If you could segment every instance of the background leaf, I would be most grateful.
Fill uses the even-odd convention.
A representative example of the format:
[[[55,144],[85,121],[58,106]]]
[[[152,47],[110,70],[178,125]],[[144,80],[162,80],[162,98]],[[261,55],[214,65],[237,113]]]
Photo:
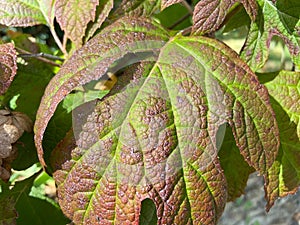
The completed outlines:
[[[258,0],[259,7],[257,19],[251,23],[249,34],[241,52],[241,56],[248,64],[251,68],[255,71],[263,67],[268,58],[270,43],[273,35],[279,36],[284,41],[290,52],[293,61],[296,65],[300,66],[300,59],[299,55],[300,51],[299,40],[300,37],[297,31],[296,23],[299,23],[300,13],[299,14],[300,2],[297,0],[293,0],[289,1],[279,0],[274,4],[269,0]]]
[[[300,142],[297,136],[296,131],[296,126],[294,123],[290,123],[288,115],[284,111],[276,101],[272,100],[272,105],[276,113],[276,117],[277,119],[280,132],[280,136],[281,144],[277,158],[272,166],[268,171],[266,178],[267,182],[265,188],[267,203],[266,209],[269,210],[277,199],[280,197],[284,197],[290,194],[295,194],[299,188],[300,182]]]
[[[41,10],[40,9],[39,1],[37,0],[1,0],[0,3],[1,7],[0,12],[0,23],[5,25],[8,26],[31,26],[39,24],[47,24],[47,22]]]
[[[297,132],[300,139],[300,72],[284,71],[280,71],[275,78],[265,84],[270,94],[281,106],[288,115],[290,117],[290,121],[294,122],[297,126]]]
[[[56,0],[55,5],[55,14],[57,21],[62,29],[65,31],[65,35],[78,47],[82,46],[82,39],[84,36],[88,23],[95,20],[96,12],[96,8],[100,2],[97,0],[84,0],[80,1],[72,0]]]
[[[0,95],[3,95],[9,87],[15,76],[17,71],[17,57],[15,49],[13,44],[9,43],[8,44],[4,44],[0,45]]]
[[[240,0],[242,1],[234,0],[201,0],[195,7],[193,17],[193,34],[201,34],[210,33],[216,31],[220,26],[224,20],[231,7],[237,2],[241,2],[244,6],[251,19],[255,20],[257,13],[257,7],[256,0]]]
[[[53,225],[53,224],[62,225],[66,224],[68,221],[63,215],[60,210],[49,203],[33,197],[29,196],[30,191],[34,180],[37,176],[33,176],[23,181],[17,182],[11,190],[5,189],[0,193],[1,207],[4,207],[7,211],[7,213],[13,212],[17,212],[17,219],[15,224],[27,224],[38,225],[42,224]]]
[[[244,194],[244,190],[247,184],[248,178],[251,173],[256,171],[248,165],[240,153],[238,148],[236,145],[235,140],[232,134],[232,131],[227,127],[223,143],[221,148],[218,154],[220,159],[221,166],[224,171],[225,176],[227,181],[227,193],[228,191],[227,201],[233,201],[237,198]]]
[[[89,23],[86,31],[87,31],[85,38],[86,41],[90,39],[101,26],[105,20],[108,16],[113,7],[114,3],[114,1],[112,0],[100,0],[99,3],[99,4],[96,8],[96,13],[95,17],[96,19]]]
[[[161,6],[162,10],[163,10],[168,7],[174,4],[182,2],[184,0],[161,0]]]

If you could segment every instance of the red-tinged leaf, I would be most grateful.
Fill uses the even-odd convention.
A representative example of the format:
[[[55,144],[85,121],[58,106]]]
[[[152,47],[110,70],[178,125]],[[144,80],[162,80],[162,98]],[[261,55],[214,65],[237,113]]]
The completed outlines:
[[[161,0],[161,6],[162,10],[174,4],[182,2],[184,0]]]
[[[289,122],[289,117],[280,106],[277,102],[273,101],[272,105],[275,111],[280,133],[281,144],[278,155],[275,161],[270,169],[269,169],[265,179],[266,179],[265,189],[267,202],[267,206],[266,207],[267,211],[271,208],[275,201],[280,197],[284,197],[290,194],[295,194],[300,186],[300,142],[297,136],[296,131],[296,124]]]
[[[90,22],[89,26],[87,28],[87,33],[85,37],[85,40],[89,40],[101,26],[104,21],[108,16],[112,8],[113,8],[114,2],[113,0],[102,0],[98,2],[100,3],[99,4],[96,9],[96,21]]]
[[[166,71],[169,67],[162,69],[163,66],[141,65],[129,85],[125,90],[105,100],[96,106],[95,111],[90,115],[77,143],[78,147],[72,150],[72,158],[62,165],[62,169],[55,172],[54,176],[58,184],[59,201],[65,213],[77,224],[94,224],[100,221],[106,224],[138,224],[141,202],[144,198],[151,198],[156,204],[158,219],[158,224],[192,224],[214,224],[222,212],[226,199],[226,192],[219,193],[218,190],[224,190],[226,183],[217,159],[207,156],[215,151],[207,129],[194,130],[191,124],[195,122],[200,124],[203,118],[197,118],[197,113],[192,117],[197,121],[191,120],[181,125],[180,117],[185,113],[192,113],[195,102],[186,106],[182,103],[175,103],[179,115],[173,114],[171,103],[176,100],[176,96],[168,97],[167,86],[178,87],[170,76],[162,80],[161,73],[166,75]],[[197,141],[197,134],[204,138]],[[179,97],[184,98],[185,94],[181,93]],[[196,93],[188,93],[191,97]],[[99,135],[100,139],[93,139]],[[183,105],[180,109],[177,104]],[[151,137],[152,142],[146,137]],[[192,150],[197,150],[194,154]]]
[[[39,0],[0,0],[0,6],[1,4],[0,13],[0,23],[5,25],[8,26],[16,26],[14,27],[23,26],[31,26],[41,24],[47,24],[47,22],[40,8],[40,4]]]
[[[251,19],[255,20],[257,13],[257,7],[256,0],[201,0],[195,7],[193,17],[193,26],[192,31],[196,34],[201,34],[210,33],[216,31],[220,26],[224,20],[231,7],[237,2],[241,2],[244,6]]]
[[[9,43],[8,44],[4,44],[0,45],[0,95],[4,94],[10,85],[13,80],[15,75],[16,75],[17,69],[17,58],[16,51],[13,44]]]
[[[156,11],[160,10],[161,6],[161,0],[123,0],[121,3],[121,4],[116,11],[115,14],[125,16],[123,15],[138,16],[142,16],[146,17],[151,15],[155,13]]]
[[[265,174],[276,158],[279,145],[279,135],[273,110],[269,102],[269,96],[265,87],[259,83],[255,75],[236,53],[218,41],[204,37],[184,37],[179,35],[155,47],[160,49],[159,57],[152,63],[142,63],[135,66],[130,72],[122,75],[130,79],[124,86],[117,85],[110,95],[98,103],[84,124],[76,142],[76,147],[69,152],[63,151],[63,155],[69,157],[54,174],[58,187],[59,202],[64,212],[76,224],[96,224],[100,222],[104,224],[138,224],[141,204],[144,199],[149,198],[155,203],[157,210],[158,224],[216,224],[222,212],[227,199],[226,180],[217,155],[216,139],[219,126],[227,122],[231,125],[239,149],[245,160],[259,172]],[[150,51],[151,40],[164,40],[168,37],[162,29],[143,19],[138,20],[139,24],[131,25],[124,19],[106,28],[93,39],[72,59],[62,68],[60,76],[51,83],[43,100],[36,123],[36,143],[40,151],[43,132],[57,104],[74,86],[79,85],[79,81],[70,77],[85,79],[82,83],[99,77],[119,58],[129,52],[139,52]],[[113,58],[109,51],[101,52],[107,42],[104,40],[114,40]],[[70,150],[69,145],[75,145],[71,138],[67,138],[57,147]],[[86,70],[88,61],[80,59],[86,55],[90,56],[89,60],[92,70]],[[144,34],[143,41],[148,41],[146,48],[139,35],[142,29]],[[133,48],[127,48],[131,41],[137,43]],[[60,87],[64,87],[62,93],[58,91]],[[134,36],[129,33],[135,29]],[[97,46],[98,41],[103,44]],[[95,69],[97,74],[92,74]]]
[[[288,115],[291,121],[297,125],[297,133],[300,140],[300,72],[281,71],[273,80],[265,84],[270,94],[281,106]]]
[[[41,101],[40,107],[38,111],[35,126],[35,142],[38,150],[38,154],[41,162],[45,166],[43,158],[42,141],[44,133],[48,123],[60,101],[75,88],[94,80],[100,79],[106,72],[109,65],[129,52],[137,52],[152,51],[161,47],[165,43],[161,40],[166,40],[168,37],[166,31],[162,30],[158,24],[149,22],[148,20],[127,17],[129,18],[123,18],[117,22],[103,30],[101,34],[93,38],[68,61],[64,65],[54,79],[49,84]]]
[[[95,20],[96,13],[96,9],[99,3],[99,0],[83,0],[79,1],[73,0],[56,0],[55,5],[55,15],[58,22],[61,27],[65,32],[65,34],[70,40],[74,42],[77,47],[80,47],[82,44],[82,40],[84,36],[88,23]]]
[[[256,21],[252,21],[247,39],[241,52],[241,56],[255,72],[256,71],[264,66],[268,58],[271,40],[274,35],[280,37],[284,42],[288,48],[293,61],[298,67],[300,64],[300,43],[299,26],[300,10],[299,12],[300,5],[300,1],[296,0],[284,1],[278,1],[275,5],[269,0],[258,0],[260,10],[259,8]]]

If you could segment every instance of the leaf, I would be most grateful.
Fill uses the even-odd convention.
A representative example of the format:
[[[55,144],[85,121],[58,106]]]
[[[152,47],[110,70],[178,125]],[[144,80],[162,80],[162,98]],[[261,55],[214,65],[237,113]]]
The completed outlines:
[[[244,190],[247,184],[248,178],[251,173],[255,170],[249,166],[244,159],[240,153],[238,147],[236,146],[234,138],[232,134],[232,131],[227,128],[225,138],[224,136],[224,141],[220,150],[218,154],[220,159],[221,166],[224,171],[225,176],[227,181],[227,190],[228,194],[227,201],[233,201],[237,198],[244,194]]]
[[[118,8],[115,13],[116,14],[123,16],[125,15],[136,16],[142,16],[147,17],[145,16],[150,16],[156,12],[156,11],[160,10],[161,6],[161,0],[123,0]]]
[[[1,9],[0,10],[0,23],[5,25],[8,26],[22,27],[38,25],[39,24],[47,24],[47,22],[40,8],[39,1],[40,0],[0,0]]]
[[[224,20],[231,7],[237,2],[241,2],[252,20],[255,20],[257,13],[257,7],[256,0],[201,0],[195,7],[193,17],[193,24],[192,33],[199,35],[216,31],[220,26]]]
[[[107,71],[112,63],[129,52],[135,53],[149,51],[155,47],[160,49],[159,57],[152,62],[144,62],[134,66],[130,80],[122,89],[118,86],[103,101],[99,101],[93,111],[88,117],[76,142],[77,146],[69,153],[69,147],[63,141],[60,145],[64,155],[69,157],[54,174],[58,187],[59,202],[64,212],[76,224],[95,224],[99,222],[110,224],[120,223],[127,224],[138,224],[142,201],[147,198],[154,200],[157,210],[158,224],[215,224],[223,210],[227,198],[226,181],[217,156],[216,139],[219,126],[227,122],[231,125],[239,149],[247,163],[264,175],[275,159],[279,145],[277,125],[273,111],[269,103],[268,93],[265,87],[259,83],[254,73],[239,58],[237,54],[220,42],[206,37],[184,37],[179,35],[170,39],[167,43],[163,42],[167,37],[166,32],[148,20],[140,18],[133,24],[131,18],[122,18],[121,20],[107,27],[86,45],[63,66],[58,75],[50,83],[42,100],[35,126],[36,135],[35,140],[41,158],[41,144],[43,132],[57,105],[68,92],[75,87],[99,78]],[[75,145],[69,136],[67,143]],[[110,46],[118,47],[113,49],[113,59]],[[151,40],[156,40],[153,47]]]
[[[100,1],[96,0],[84,0],[80,1],[72,0],[57,0],[55,3],[55,14],[57,21],[61,27],[65,31],[65,35],[73,42],[74,42],[77,47],[80,47],[82,43],[82,39],[85,33],[88,23],[95,20],[96,12],[96,8]]]
[[[14,220],[15,222],[10,224],[24,224],[41,225],[39,224],[51,225],[55,224],[60,225],[66,224],[68,221],[63,215],[60,210],[49,203],[33,197],[29,196],[30,191],[34,180],[37,176],[35,175],[23,181],[17,182],[12,189],[6,189],[0,193],[0,209],[5,208],[7,211],[8,215],[14,212]],[[51,215],[51,217],[48,216]]]
[[[3,95],[7,90],[11,84],[17,71],[17,58],[15,49],[13,44],[9,43],[7,44],[1,44],[0,47],[0,95]]]
[[[101,0],[103,1],[99,1],[99,4],[96,9],[96,17],[95,15],[96,20],[94,23],[94,21],[89,23],[87,29],[87,35],[85,36],[85,40],[89,40],[101,26],[105,20],[108,16],[113,7],[114,3],[114,1],[112,0]]]
[[[161,0],[161,6],[162,10],[163,10],[168,7],[174,4],[182,2],[184,0]]]
[[[300,64],[300,59],[299,55],[300,51],[299,40],[299,34],[295,25],[299,21],[300,13],[299,14],[300,2],[297,0],[286,1],[280,0],[276,1],[276,6],[269,0],[258,0],[259,8],[257,18],[251,24],[248,36],[241,52],[241,56],[248,64],[251,68],[255,71],[263,67],[268,58],[271,39],[275,35],[280,37],[288,47],[292,59],[295,64],[299,66]],[[281,5],[283,4],[288,4],[283,7]]]
[[[163,40],[168,37],[165,31],[160,28],[158,24],[148,22],[143,19],[133,19],[129,18],[123,18],[110,27],[103,30],[101,34],[96,36],[87,43],[84,48],[77,51],[57,74],[55,78],[49,84],[45,91],[44,97],[42,98],[40,107],[37,116],[35,126],[35,141],[37,148],[40,161],[45,166],[43,158],[43,152],[41,143],[43,138],[43,134],[49,121],[53,114],[57,106],[62,99],[75,88],[94,80],[100,79],[107,71],[107,67],[116,60],[122,57],[127,53],[132,52],[139,52],[152,51],[164,45]],[[114,43],[115,41],[119,43],[117,47]],[[108,39],[111,37],[115,37],[112,39]]]
[[[300,72],[280,71],[278,75],[274,79],[270,81],[265,84],[270,94],[280,105],[288,115],[290,117],[290,121],[294,122],[297,126],[297,133],[300,140]]]
[[[277,119],[280,132],[281,145],[279,151],[279,153],[275,161],[272,166],[268,171],[266,178],[267,182],[266,183],[265,188],[267,203],[266,209],[268,211],[279,197],[284,197],[290,194],[295,194],[300,186],[300,142],[298,136],[297,138],[296,129],[296,124],[289,122],[289,117],[275,100],[272,100],[272,105],[276,113],[276,117]]]

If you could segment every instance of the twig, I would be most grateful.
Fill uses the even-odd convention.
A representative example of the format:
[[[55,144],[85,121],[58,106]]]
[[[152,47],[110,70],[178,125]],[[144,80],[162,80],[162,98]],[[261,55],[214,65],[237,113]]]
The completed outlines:
[[[175,23],[168,27],[168,29],[173,29],[174,28],[185,20],[190,17],[190,13],[188,13],[182,17],[177,21]]]
[[[49,58],[56,59],[61,61],[64,60],[58,57],[43,53],[32,53],[22,49],[16,47],[17,51],[21,53],[17,56],[24,58],[36,58],[36,59],[44,62],[51,65],[55,66],[60,67],[61,65],[54,62],[48,59],[46,59]],[[46,58],[43,57],[48,57]],[[49,57],[50,56],[52,57]]]
[[[20,54],[17,56],[24,58],[38,57],[47,58],[55,60],[58,60],[63,62],[65,60],[57,56],[51,55],[46,53],[40,52],[41,53],[24,54]]]

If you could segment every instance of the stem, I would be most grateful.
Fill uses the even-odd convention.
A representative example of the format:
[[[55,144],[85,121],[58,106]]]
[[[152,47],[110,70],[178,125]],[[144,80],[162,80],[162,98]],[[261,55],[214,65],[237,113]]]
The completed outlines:
[[[51,65],[54,66],[60,67],[61,65],[54,62],[43,57],[45,57],[55,59],[62,61],[64,60],[60,58],[59,57],[43,53],[32,53],[22,49],[16,47],[17,51],[21,53],[21,54],[17,55],[22,58],[36,58],[36,59]]]
[[[50,25],[50,31],[56,43],[62,52],[65,56],[66,58],[68,55],[68,54],[66,50],[63,46],[59,38],[56,33],[55,28],[54,30],[54,26]]]
[[[188,13],[182,17],[173,24],[172,25],[167,28],[169,29],[173,29],[174,28],[185,20],[190,17],[190,13]]]
[[[193,8],[188,4],[190,3],[188,3],[184,0],[183,2],[182,0],[182,5],[185,6],[188,11],[190,15],[193,15]]]

